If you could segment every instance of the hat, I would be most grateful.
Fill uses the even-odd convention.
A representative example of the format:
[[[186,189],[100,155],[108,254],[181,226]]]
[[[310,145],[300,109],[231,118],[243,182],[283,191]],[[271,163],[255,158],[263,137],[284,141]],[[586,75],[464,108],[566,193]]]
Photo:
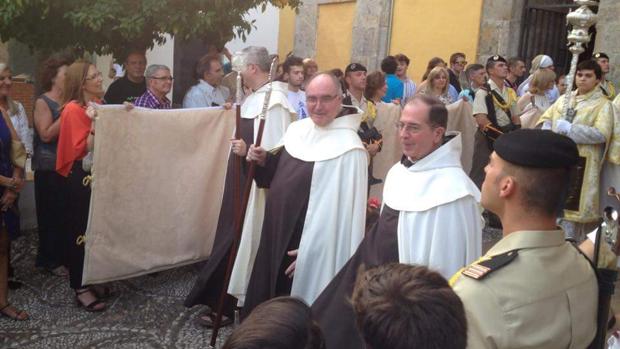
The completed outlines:
[[[605,53],[601,52],[596,52],[598,53],[594,53],[593,56],[594,59],[604,58],[609,60],[609,56]]]
[[[502,62],[507,63],[506,59],[503,57],[499,55],[496,55],[489,57],[487,61],[487,64],[491,62]]]
[[[566,136],[555,133],[549,130],[529,129],[520,129],[515,131],[501,135],[494,143],[494,149],[497,155],[507,162],[520,166],[535,168],[545,168],[549,169],[570,167],[575,165],[580,157],[575,142]]]
[[[359,63],[352,63],[348,65],[345,70],[345,74],[352,72],[362,71],[367,72],[367,71],[366,67]]]

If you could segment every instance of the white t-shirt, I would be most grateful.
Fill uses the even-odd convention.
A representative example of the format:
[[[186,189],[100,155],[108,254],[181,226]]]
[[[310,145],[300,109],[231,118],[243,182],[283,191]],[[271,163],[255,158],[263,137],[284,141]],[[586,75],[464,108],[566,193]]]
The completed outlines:
[[[294,109],[298,116],[299,120],[303,119],[309,116],[306,106],[306,97],[305,92],[300,90],[296,92],[288,90],[288,100],[290,104]]]

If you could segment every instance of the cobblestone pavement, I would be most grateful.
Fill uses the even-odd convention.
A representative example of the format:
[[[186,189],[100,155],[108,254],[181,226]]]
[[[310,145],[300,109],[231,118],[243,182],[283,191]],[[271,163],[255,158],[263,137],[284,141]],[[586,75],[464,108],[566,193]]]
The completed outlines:
[[[24,287],[9,292],[9,300],[15,306],[28,312],[32,319],[19,323],[0,316],[0,348],[128,348],[207,348],[211,332],[197,327],[193,321],[203,309],[199,307],[187,309],[181,304],[194,282],[199,266],[188,266],[158,273],[154,276],[146,276],[109,284],[115,294],[107,301],[109,309],[101,313],[89,313],[77,307],[67,279],[53,276],[34,267],[34,259],[36,252],[36,232],[30,231],[12,244],[12,262],[18,279],[24,283]],[[232,330],[228,327],[220,331],[219,346]]]
[[[197,327],[193,321],[204,308],[198,307],[187,309],[181,304],[195,281],[200,265],[188,266],[158,273],[154,276],[146,276],[110,283],[114,296],[107,301],[109,309],[101,313],[89,313],[77,307],[67,279],[53,276],[33,267],[36,253],[36,231],[30,231],[12,244],[12,262],[18,279],[24,283],[24,287],[9,292],[9,300],[15,306],[28,312],[32,319],[20,323],[0,316],[0,348],[116,348],[131,349],[154,348],[207,348],[211,332]],[[488,249],[501,235],[500,231],[486,229],[483,239],[483,250]],[[219,347],[232,330],[230,326],[220,332]]]

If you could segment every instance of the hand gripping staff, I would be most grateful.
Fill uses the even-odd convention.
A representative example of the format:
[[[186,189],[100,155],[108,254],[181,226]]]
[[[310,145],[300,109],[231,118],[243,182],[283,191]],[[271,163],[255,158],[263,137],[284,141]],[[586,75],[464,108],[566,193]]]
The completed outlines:
[[[247,177],[245,183],[241,204],[236,201],[235,208],[235,212],[233,224],[233,239],[230,250],[223,286],[219,297],[213,329],[210,342],[210,348],[215,348],[218,333],[220,328],[223,310],[230,279],[240,240],[249,197],[256,170],[256,164],[253,160],[249,166]],[[255,143],[256,148],[261,145],[264,128],[265,120],[273,87],[273,80],[277,66],[277,58],[274,58],[271,64],[268,81],[269,81],[269,86],[266,92],[261,113],[259,116],[259,126]],[[241,157],[237,156],[235,163],[235,186],[237,186],[240,173],[240,165]],[[239,139],[240,113],[239,99],[237,102],[237,126],[235,134],[235,138]],[[237,98],[240,98],[240,75],[238,71],[237,84]],[[233,187],[233,192],[238,193],[238,188]]]

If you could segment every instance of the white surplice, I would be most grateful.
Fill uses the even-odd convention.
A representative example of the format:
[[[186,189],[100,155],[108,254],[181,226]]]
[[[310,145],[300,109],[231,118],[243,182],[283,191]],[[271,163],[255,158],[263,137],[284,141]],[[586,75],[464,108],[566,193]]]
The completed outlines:
[[[476,260],[481,255],[482,223],[480,208],[480,192],[462,169],[460,160],[461,150],[461,135],[455,132],[456,136],[427,156],[407,168],[400,163],[395,164],[387,175],[384,188],[384,203],[393,209],[400,211],[397,231],[398,239],[399,259],[400,263],[425,265],[441,273],[444,277],[449,278],[461,268]]]
[[[263,222],[267,189],[258,188],[253,181],[245,215],[241,238],[228,289],[228,293],[237,298],[239,306],[243,306],[247,287],[260,241]],[[261,146],[268,151],[273,149],[281,142],[286,130],[292,121],[296,118],[294,109],[290,106],[287,96],[288,86],[280,82],[274,82],[272,93],[270,97],[268,111],[265,122]],[[259,89],[245,100],[241,109],[241,118],[254,120],[254,140],[256,141],[260,121],[259,116],[262,110],[266,94],[269,88],[269,83]]]
[[[317,127],[309,117],[291,124],[284,138],[285,149],[292,157],[308,162],[314,162],[308,206],[301,236],[291,294],[311,304],[353,254],[356,250],[363,237],[365,222],[367,191],[367,176],[368,158],[367,153],[357,133],[361,119],[361,114],[351,114],[337,118],[325,127]]]

